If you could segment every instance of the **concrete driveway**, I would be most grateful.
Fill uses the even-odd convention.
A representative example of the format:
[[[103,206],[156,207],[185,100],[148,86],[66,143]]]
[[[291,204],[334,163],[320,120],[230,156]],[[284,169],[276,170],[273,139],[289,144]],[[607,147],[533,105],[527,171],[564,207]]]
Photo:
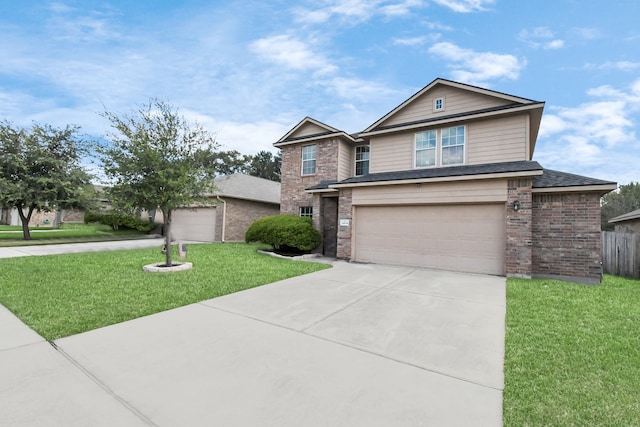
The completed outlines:
[[[116,425],[327,426],[502,426],[502,402],[505,306],[505,278],[395,267],[335,262],[333,268],[55,341],[56,348],[26,332],[24,338],[0,347],[0,412],[11,425]]]

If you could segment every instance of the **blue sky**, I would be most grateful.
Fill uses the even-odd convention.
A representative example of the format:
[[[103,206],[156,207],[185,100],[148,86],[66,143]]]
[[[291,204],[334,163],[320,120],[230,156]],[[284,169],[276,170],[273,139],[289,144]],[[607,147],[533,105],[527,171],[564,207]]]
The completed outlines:
[[[0,118],[26,127],[34,121],[56,125],[78,124],[86,134],[98,137],[108,132],[108,122],[97,113],[106,109],[128,113],[155,97],[166,101],[216,134],[221,147],[252,155],[264,149],[276,152],[271,144],[307,115],[352,134],[362,130],[439,76],[547,103],[534,158],[545,167],[625,183],[640,180],[640,26],[640,3],[636,0],[535,0],[336,0],[132,1],[128,0],[34,1],[0,0]]]

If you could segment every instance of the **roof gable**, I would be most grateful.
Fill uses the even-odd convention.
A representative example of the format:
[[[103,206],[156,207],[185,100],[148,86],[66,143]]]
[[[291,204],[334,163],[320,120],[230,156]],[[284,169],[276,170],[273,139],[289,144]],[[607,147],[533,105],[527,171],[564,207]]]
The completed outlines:
[[[353,141],[353,137],[344,132],[312,118],[310,117],[306,117],[302,120],[274,144],[276,146],[316,139],[334,136],[341,136],[346,137]]]
[[[363,131],[362,134],[374,131],[380,128],[399,126],[404,123],[410,123],[420,119],[432,120],[442,117],[456,115],[463,113],[512,106],[518,106],[541,103],[529,99],[506,94],[499,92],[444,79],[437,78]],[[442,111],[433,111],[433,103],[436,98],[443,98],[445,103]]]

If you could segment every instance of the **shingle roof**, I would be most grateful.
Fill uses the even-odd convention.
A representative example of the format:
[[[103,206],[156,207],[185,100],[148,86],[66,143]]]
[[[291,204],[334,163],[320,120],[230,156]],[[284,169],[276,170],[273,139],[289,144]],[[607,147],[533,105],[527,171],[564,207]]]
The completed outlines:
[[[329,186],[338,182],[337,180],[324,180],[320,182],[320,183],[313,186],[305,189],[306,190],[322,190],[329,189]]]
[[[457,176],[478,175],[516,172],[539,171],[543,169],[536,161],[514,161],[488,164],[459,166],[409,170],[405,171],[374,173],[366,175],[349,178],[338,182],[338,184],[347,184],[392,181],[430,178],[453,177]]]
[[[627,221],[631,220],[638,219],[640,218],[640,209],[629,212],[622,215],[615,217],[608,221],[609,223],[613,223]]]
[[[250,200],[259,201],[276,204],[280,204],[280,183],[244,174],[236,173],[237,174],[228,175],[216,178],[215,183],[217,190],[214,195],[225,197],[229,197]]]
[[[533,177],[533,181],[532,184],[533,188],[546,188],[563,187],[584,186],[617,184],[614,182],[602,180],[549,169],[544,169],[543,175]]]

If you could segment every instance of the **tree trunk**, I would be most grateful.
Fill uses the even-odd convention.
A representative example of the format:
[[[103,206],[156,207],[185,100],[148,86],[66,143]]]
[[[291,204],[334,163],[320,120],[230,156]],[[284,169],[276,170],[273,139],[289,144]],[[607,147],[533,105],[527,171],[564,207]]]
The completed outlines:
[[[30,233],[29,226],[28,227],[34,208],[29,206],[28,213],[25,217],[22,207],[18,207],[17,210],[22,223],[23,239],[26,240],[32,240]]]
[[[165,236],[166,260],[166,266],[172,266],[171,247],[171,216],[172,212],[171,209],[162,209],[163,215]]]

